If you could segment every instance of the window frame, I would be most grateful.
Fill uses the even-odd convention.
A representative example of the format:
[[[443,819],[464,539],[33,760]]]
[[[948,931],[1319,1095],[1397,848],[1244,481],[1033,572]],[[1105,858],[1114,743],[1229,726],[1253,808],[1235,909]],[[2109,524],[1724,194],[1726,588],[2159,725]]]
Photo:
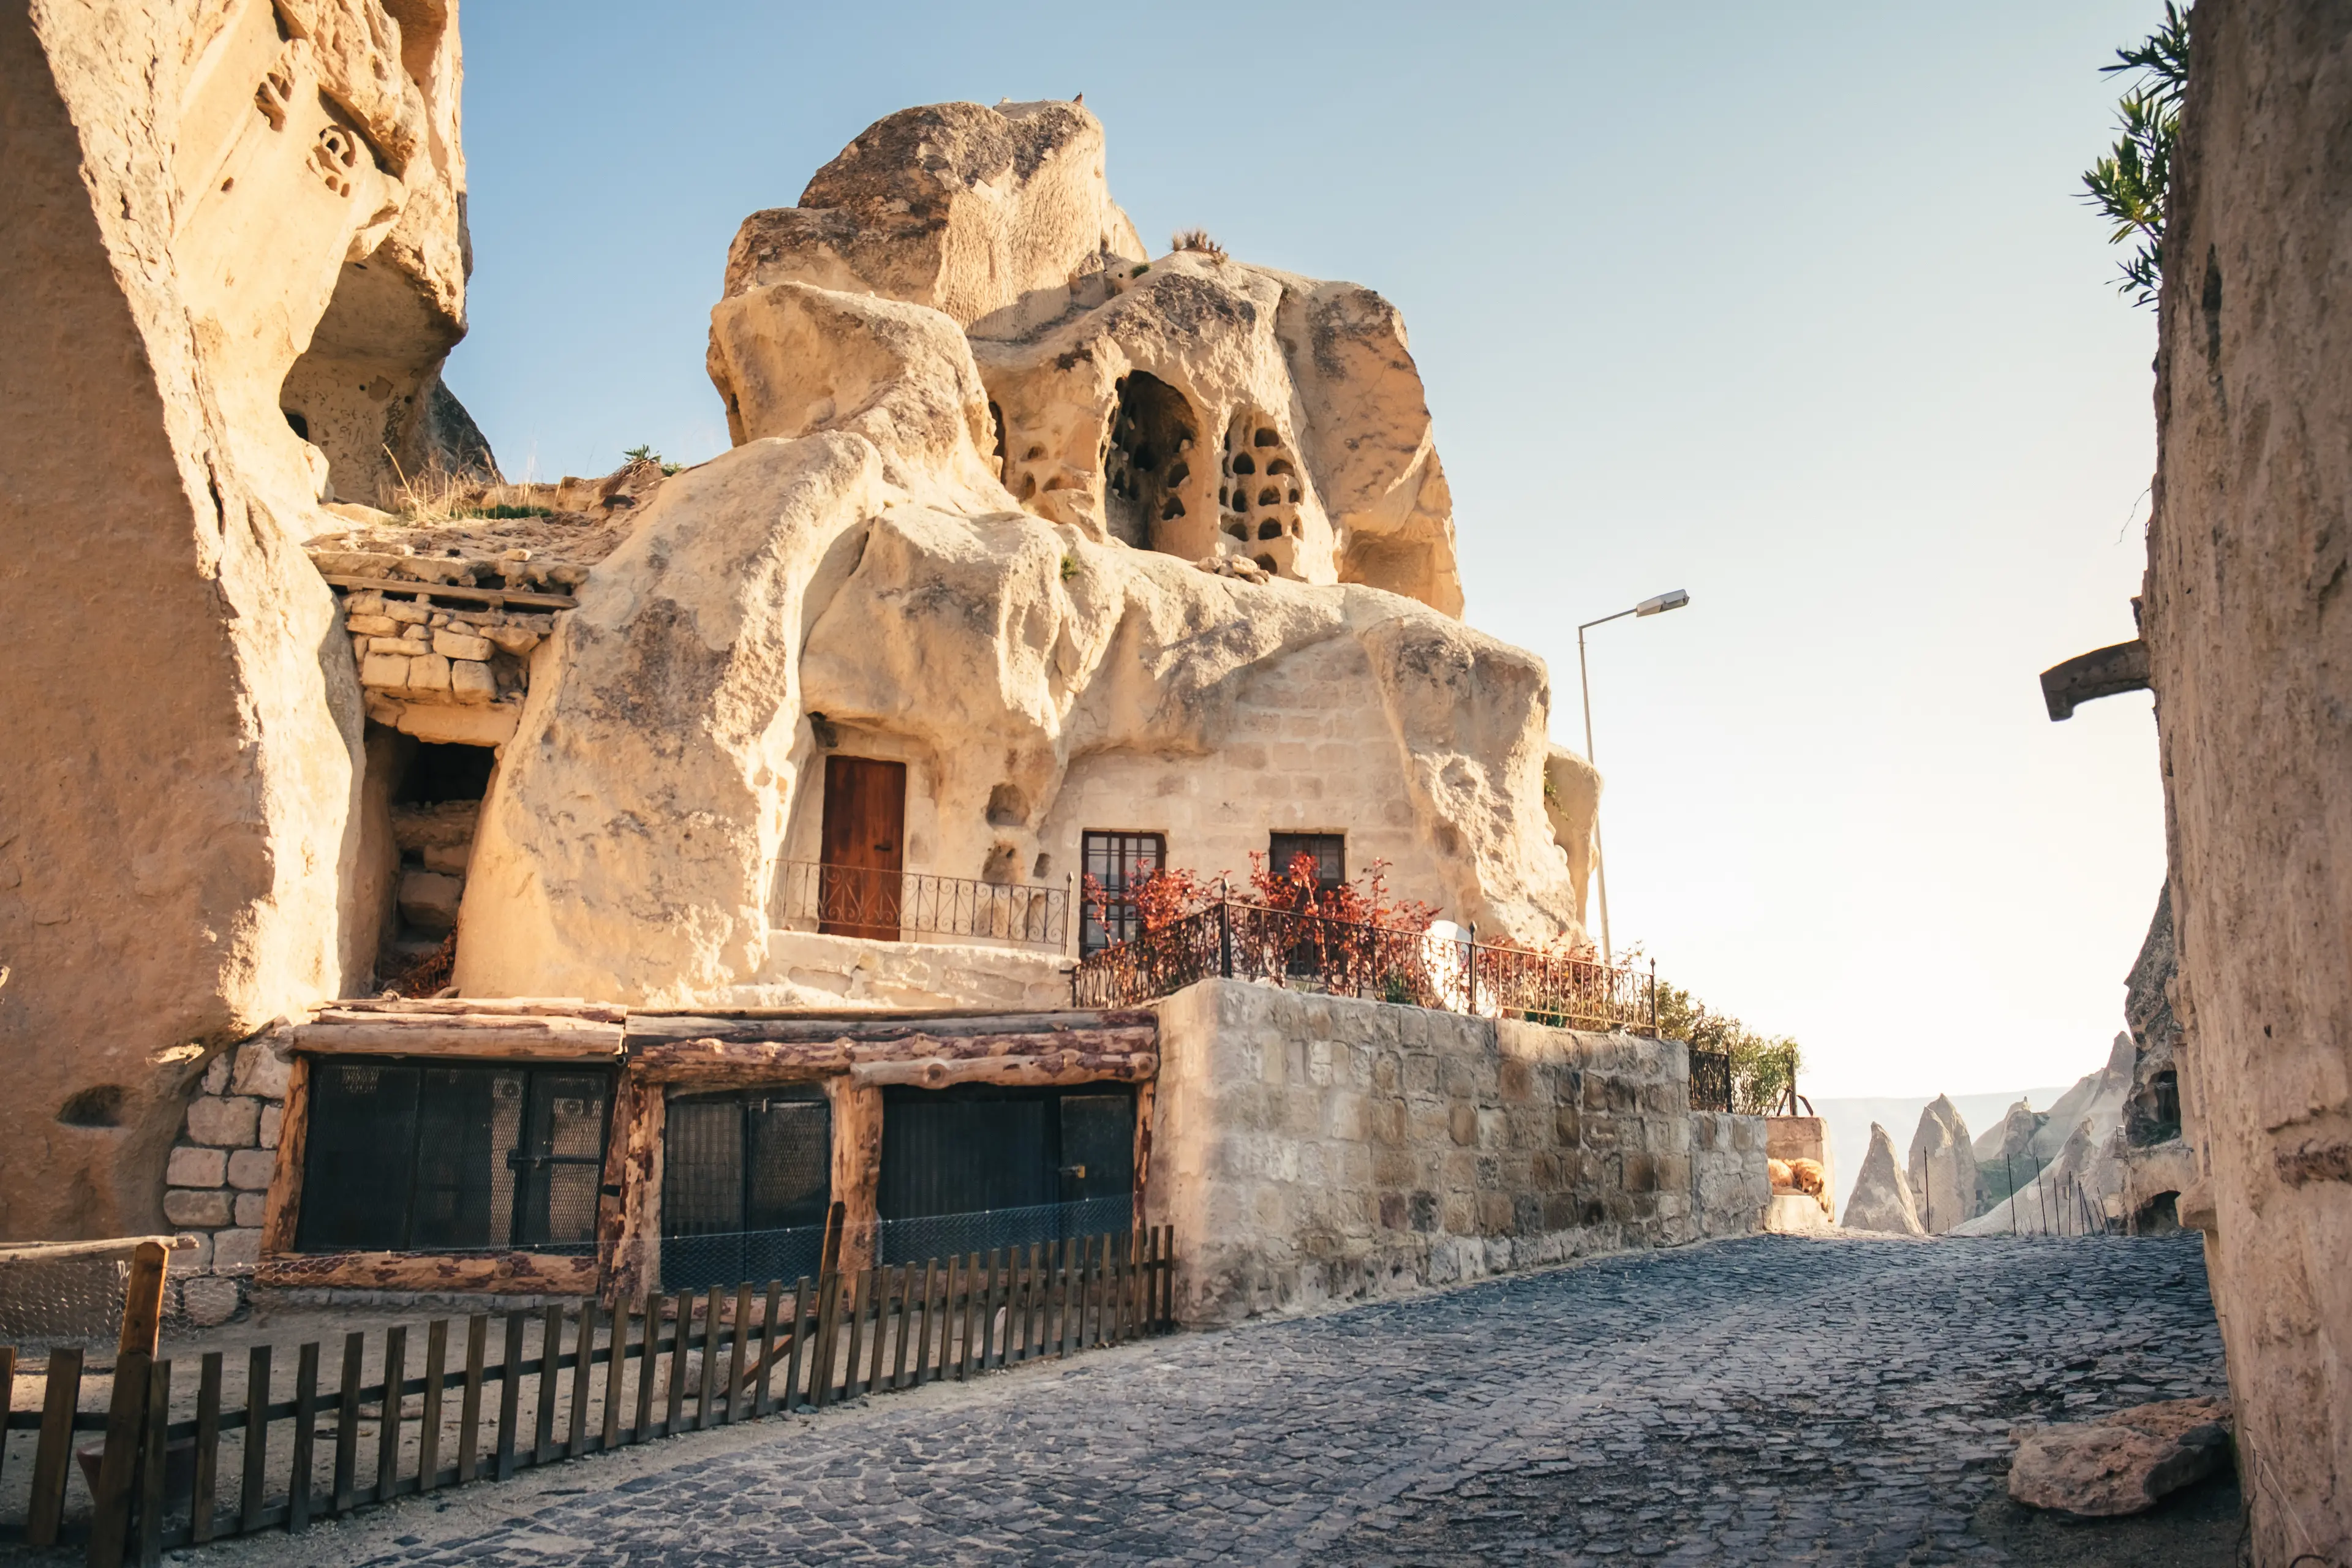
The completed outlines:
[[[1098,921],[1091,899],[1086,899],[1080,920],[1080,958],[1085,959],[1132,938],[1140,931],[1140,916],[1134,904],[1133,889],[1150,876],[1167,868],[1167,836],[1164,831],[1128,829],[1083,829],[1081,834],[1080,864],[1082,877],[1091,878],[1105,889],[1104,910],[1109,921]],[[1097,869],[1097,847],[1117,858],[1121,881],[1116,889]],[[1150,860],[1138,852],[1147,841],[1151,847]],[[1149,864],[1150,869],[1140,879],[1135,875],[1138,868]],[[1106,858],[1103,869],[1110,868],[1110,860]]]
[[[1307,832],[1286,830],[1269,830],[1267,855],[1271,873],[1277,878],[1287,877],[1289,860],[1298,853],[1312,854],[1318,861],[1318,893],[1326,893],[1347,884],[1347,836],[1345,832]],[[1327,844],[1335,847],[1336,875],[1324,875],[1320,847]],[[1276,847],[1284,839],[1293,840],[1304,847],[1295,847],[1289,856],[1283,856]]]
[[[605,1200],[604,1177],[621,1083],[618,1063],[367,1054],[310,1057],[305,1082],[301,1158],[293,1173],[299,1184],[286,1253],[295,1256],[328,1257],[355,1253],[388,1253],[407,1256],[516,1254],[558,1257],[593,1257],[596,1247],[596,1213]],[[316,1163],[327,1144],[319,1113],[322,1074],[350,1068],[413,1069],[421,1074],[436,1071],[515,1075],[521,1080],[516,1140],[492,1158],[513,1173],[503,1225],[504,1241],[492,1240],[475,1246],[415,1245],[425,1142],[431,1131],[426,1117],[416,1115],[409,1135],[400,1235],[395,1242],[321,1243],[306,1236],[317,1218],[322,1194],[335,1191]],[[593,1156],[537,1155],[527,1152],[534,1141],[531,1119],[539,1079],[543,1077],[593,1077],[603,1083],[602,1109]],[[531,1181],[530,1161],[551,1165],[585,1165],[593,1167],[595,1198],[587,1238],[579,1242],[520,1241],[529,1229],[524,1207],[532,1195],[551,1193],[551,1183]],[[544,1235],[546,1216],[536,1226]]]

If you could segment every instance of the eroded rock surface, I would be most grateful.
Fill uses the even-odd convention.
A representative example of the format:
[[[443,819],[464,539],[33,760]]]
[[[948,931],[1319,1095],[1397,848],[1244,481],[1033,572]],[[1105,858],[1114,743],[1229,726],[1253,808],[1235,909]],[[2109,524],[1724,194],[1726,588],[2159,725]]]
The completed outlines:
[[[1908,1179],[1923,1226],[1930,1233],[1943,1232],[1975,1216],[1978,1211],[1979,1185],[1977,1168],[1965,1121],[1948,1096],[1940,1096],[1924,1110],[1908,1152]]]
[[[2201,1479],[2230,1461],[2231,1416],[2229,1400],[2206,1398],[2161,1402],[2136,1406],[2089,1422],[2021,1428],[2008,1481],[2010,1497],[2029,1506],[2089,1517],[2111,1517],[2143,1511],[2173,1491]]]
[[[1869,1147],[1841,1222],[1844,1228],[1920,1237],[1925,1235],[1909,1182],[1895,1157],[1893,1140],[1881,1124],[1873,1123]]]

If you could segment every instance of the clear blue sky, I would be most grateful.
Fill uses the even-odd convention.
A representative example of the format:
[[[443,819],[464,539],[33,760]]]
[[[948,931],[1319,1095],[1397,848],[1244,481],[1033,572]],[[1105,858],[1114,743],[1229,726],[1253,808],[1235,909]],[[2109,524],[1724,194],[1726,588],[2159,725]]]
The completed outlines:
[[[1108,126],[1112,188],[1155,249],[1176,226],[1204,225],[1240,258],[1377,287],[1405,312],[1454,494],[1471,621],[1550,660],[1557,739],[1581,746],[1573,626],[1669,586],[1689,589],[1690,609],[1596,631],[1592,674],[1614,929],[1717,1005],[1806,1043],[1813,1093],[1974,1092],[2070,1079],[2103,1060],[2162,872],[2162,809],[2147,697],[2111,699],[2050,724],[2034,678],[2057,659],[2131,636],[2152,454],[2153,314],[2119,300],[2103,227],[2075,200],[2076,174],[2107,141],[2116,85],[2096,68],[2155,19],[2149,4],[1297,6],[552,5],[504,0],[465,9],[474,327],[447,373],[513,477],[604,472],[635,442],[694,461],[726,445],[701,357],[729,238],[748,211],[793,203],[810,174],[873,119],[916,102],[1085,96]]]

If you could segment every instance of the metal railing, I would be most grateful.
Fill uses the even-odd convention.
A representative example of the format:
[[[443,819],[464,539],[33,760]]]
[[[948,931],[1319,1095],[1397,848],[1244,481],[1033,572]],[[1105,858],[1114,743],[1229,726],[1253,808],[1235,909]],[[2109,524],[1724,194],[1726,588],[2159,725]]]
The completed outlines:
[[[1203,978],[1224,977],[1486,1016],[1515,1016],[1559,1026],[1656,1032],[1655,972],[1580,959],[1564,958],[1430,933],[1289,911],[1228,900],[1089,956],[1072,973],[1074,1006],[1127,1007],[1172,994]]]
[[[782,919],[814,922],[821,932],[894,942],[912,933],[1000,941],[1058,950],[1067,945],[1073,900],[1069,888],[1009,883],[803,861],[786,861],[780,872]]]

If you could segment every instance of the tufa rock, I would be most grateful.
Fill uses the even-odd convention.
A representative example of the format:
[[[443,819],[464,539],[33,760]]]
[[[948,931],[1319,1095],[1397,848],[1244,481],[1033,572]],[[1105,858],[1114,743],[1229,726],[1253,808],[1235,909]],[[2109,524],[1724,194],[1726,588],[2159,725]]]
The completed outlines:
[[[2085,1423],[2021,1428],[2011,1434],[2018,1446],[2007,1480],[2010,1497],[2028,1506],[2088,1517],[2110,1517],[2144,1511],[2168,1493],[2204,1478],[2229,1461],[2231,1449],[2230,1401],[2221,1399],[2189,1399],[2144,1405]]]
[[[1908,1180],[1924,1228],[1930,1234],[1943,1232],[1976,1216],[1979,1210],[1979,1175],[1965,1121],[1948,1096],[1939,1096],[1924,1110],[1909,1150]]]
[[[1921,1237],[1927,1233],[1920,1222],[1908,1181],[1896,1163],[1892,1139],[1881,1124],[1873,1123],[1870,1145],[1842,1221],[1845,1229],[1880,1232]]]

